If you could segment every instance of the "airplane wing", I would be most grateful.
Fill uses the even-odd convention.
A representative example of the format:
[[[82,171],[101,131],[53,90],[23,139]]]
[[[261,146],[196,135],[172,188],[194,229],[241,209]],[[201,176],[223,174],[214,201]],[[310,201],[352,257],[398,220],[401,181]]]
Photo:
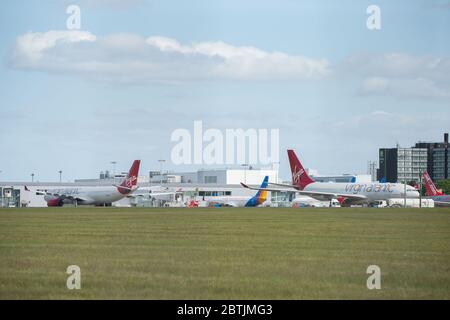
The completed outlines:
[[[85,197],[75,196],[69,195],[71,194],[57,193],[52,193],[48,192],[44,194],[52,196],[57,197],[63,200],[66,199],[68,199],[74,201],[91,201],[92,199]]]
[[[93,200],[89,198],[76,196],[76,197],[68,195],[61,195],[63,196],[59,196],[62,197],[64,199],[68,199],[73,201],[77,200],[75,201],[82,201],[89,202]]]
[[[450,207],[450,202],[442,201],[437,201],[435,200],[434,202],[435,206],[444,207]]]
[[[330,200],[342,197],[351,200],[356,201],[360,201],[367,200],[367,197],[362,195],[343,193],[335,193],[316,191],[303,191],[293,188],[293,186],[289,185],[273,184],[279,186],[284,186],[288,187],[283,189],[281,188],[257,188],[251,187],[243,183],[240,184],[245,188],[253,190],[272,191],[297,193],[301,195],[305,195],[313,198],[322,200],[323,199]]]
[[[258,190],[264,191],[268,191],[289,192],[296,193],[300,191],[292,186],[288,185],[274,184],[276,185],[285,188],[261,188],[251,187],[241,182],[241,186],[248,189],[253,190],[260,191]],[[271,184],[273,183],[268,183]]]
[[[81,201],[88,202],[92,201],[92,199],[85,197],[76,196],[68,195],[61,193],[55,193],[45,192],[47,193],[42,193],[43,195],[47,195],[59,198],[62,200],[68,199],[74,201]]]
[[[285,184],[273,183],[270,182],[267,184],[276,186],[281,187],[285,187],[292,188],[298,190],[296,186],[288,184]]]
[[[37,196],[38,195],[51,196],[59,198],[63,199],[61,200],[68,199],[74,201],[92,201],[92,199],[84,197],[74,196],[62,193],[52,192],[50,192],[42,190],[35,190]],[[25,190],[28,191],[33,191],[26,186],[25,185]]]
[[[325,199],[330,200],[340,198],[342,197],[351,201],[363,201],[369,199],[366,197],[367,196],[354,194],[340,193],[319,192],[314,191],[298,191],[299,194],[309,196],[316,199]]]
[[[131,187],[129,187],[118,185],[113,185],[114,187],[126,190],[130,192],[134,192],[138,189],[140,188],[137,186],[129,188]]]

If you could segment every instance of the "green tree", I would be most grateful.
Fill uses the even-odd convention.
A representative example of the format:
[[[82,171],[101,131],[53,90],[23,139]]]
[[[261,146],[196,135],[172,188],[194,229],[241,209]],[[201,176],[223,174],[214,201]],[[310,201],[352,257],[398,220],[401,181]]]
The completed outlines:
[[[445,179],[447,180],[441,180],[436,183],[437,188],[442,190],[444,194],[450,194],[450,179]]]

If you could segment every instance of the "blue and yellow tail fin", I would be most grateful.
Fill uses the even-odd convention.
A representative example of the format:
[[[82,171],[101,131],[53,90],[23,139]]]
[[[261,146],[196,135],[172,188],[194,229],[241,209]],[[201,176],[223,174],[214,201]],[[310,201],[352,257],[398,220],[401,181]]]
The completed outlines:
[[[248,207],[255,207],[260,205],[267,201],[267,192],[269,191],[262,189],[267,189],[268,185],[269,178],[267,175],[264,179],[262,184],[255,196],[249,199],[245,206]]]
[[[264,202],[267,200],[267,195],[268,191],[266,190],[261,190],[263,189],[267,189],[269,180],[269,178],[270,177],[266,176],[263,181],[260,188],[257,193],[255,197],[257,198],[257,202],[262,204]]]

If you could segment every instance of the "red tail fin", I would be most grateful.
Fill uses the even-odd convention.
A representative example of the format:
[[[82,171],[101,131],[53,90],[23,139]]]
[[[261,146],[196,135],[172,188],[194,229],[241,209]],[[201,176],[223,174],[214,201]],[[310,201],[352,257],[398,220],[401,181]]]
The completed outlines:
[[[437,196],[444,195],[442,192],[438,191],[435,185],[431,179],[427,171],[426,170],[423,174],[424,181],[425,183],[426,195],[429,196]]]
[[[135,160],[132,165],[126,178],[121,184],[118,188],[119,192],[123,193],[123,194],[131,192],[133,188],[137,185],[138,176],[140,164],[140,160]],[[119,188],[122,187],[124,188]]]
[[[292,184],[298,187],[302,190],[308,185],[314,182],[314,180],[310,178],[306,171],[303,167],[301,163],[293,150],[288,150],[288,155],[291,169],[292,177]]]

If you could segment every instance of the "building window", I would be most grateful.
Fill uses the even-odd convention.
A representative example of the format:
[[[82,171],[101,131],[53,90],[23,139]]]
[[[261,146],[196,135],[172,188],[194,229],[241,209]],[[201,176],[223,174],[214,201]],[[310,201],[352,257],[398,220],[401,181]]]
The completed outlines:
[[[231,196],[231,191],[199,191],[198,195],[202,197],[219,196]]]
[[[204,183],[209,184],[213,184],[217,183],[217,176],[205,176],[204,179]]]

